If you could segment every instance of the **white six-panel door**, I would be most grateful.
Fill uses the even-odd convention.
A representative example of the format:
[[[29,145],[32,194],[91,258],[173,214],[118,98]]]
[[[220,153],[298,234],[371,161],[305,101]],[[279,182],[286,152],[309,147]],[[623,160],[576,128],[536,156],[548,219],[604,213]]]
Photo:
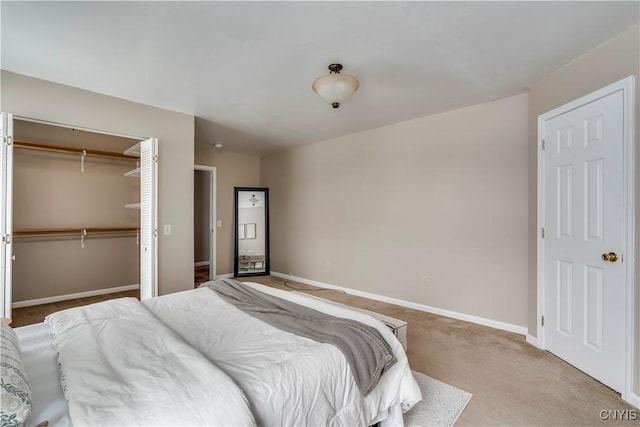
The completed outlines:
[[[625,325],[626,289],[624,255],[626,246],[625,225],[623,136],[624,132],[623,91],[619,90],[543,121],[544,203],[544,237],[543,241],[544,287],[544,340],[547,349],[615,390],[622,391],[624,387],[625,361]]]
[[[12,143],[13,137],[13,124],[12,115],[7,113],[0,113],[0,234],[1,238],[0,249],[0,283],[2,300],[0,318],[11,318],[12,296],[12,181],[13,151]]]

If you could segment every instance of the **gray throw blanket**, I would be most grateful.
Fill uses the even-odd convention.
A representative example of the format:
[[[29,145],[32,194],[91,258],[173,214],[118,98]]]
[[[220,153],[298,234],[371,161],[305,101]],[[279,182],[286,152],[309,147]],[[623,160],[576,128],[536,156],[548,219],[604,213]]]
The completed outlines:
[[[282,330],[320,342],[334,345],[343,353],[350,367],[357,385],[362,394],[366,396],[375,388],[385,370],[396,362],[390,346],[375,328],[353,320],[331,316],[309,308],[256,290],[237,281],[228,279],[219,279],[207,286],[214,291],[222,298],[248,314]]]

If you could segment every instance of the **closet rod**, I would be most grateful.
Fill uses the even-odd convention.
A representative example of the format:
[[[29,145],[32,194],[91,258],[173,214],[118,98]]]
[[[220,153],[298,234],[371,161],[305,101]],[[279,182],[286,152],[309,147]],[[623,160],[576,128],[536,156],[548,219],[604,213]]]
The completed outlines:
[[[51,237],[79,236],[128,234],[136,235],[139,231],[139,227],[89,227],[87,228],[51,228],[14,230],[13,237],[16,238]]]
[[[138,157],[126,155],[122,153],[89,149],[85,149],[74,147],[36,143],[16,139],[14,142],[14,147],[18,148],[41,151],[45,151],[81,155],[85,154],[89,156],[137,161],[140,159]]]

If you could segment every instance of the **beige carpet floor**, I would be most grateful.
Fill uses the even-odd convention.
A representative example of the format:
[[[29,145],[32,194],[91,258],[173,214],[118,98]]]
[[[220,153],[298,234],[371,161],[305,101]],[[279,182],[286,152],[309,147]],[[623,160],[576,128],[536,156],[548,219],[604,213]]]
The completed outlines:
[[[625,403],[617,393],[548,352],[542,351],[526,343],[523,336],[487,327],[332,291],[318,291],[313,295],[385,314],[408,322],[408,358],[412,369],[472,393],[473,397],[457,421],[456,426],[541,426],[640,425],[640,411]],[[637,419],[624,421],[602,420],[600,414],[601,410],[636,410]],[[268,276],[242,279],[285,289],[284,280]],[[313,289],[314,287],[293,282],[287,282],[295,287]]]
[[[203,266],[198,266],[194,267],[194,287],[197,287],[202,283],[209,281],[209,267],[210,266],[207,265]]]
[[[12,321],[11,326],[15,328],[22,326],[43,322],[46,316],[52,313],[70,308],[87,305],[115,298],[132,297],[139,298],[139,290],[126,291],[83,298],[79,298],[51,303],[12,309]]]

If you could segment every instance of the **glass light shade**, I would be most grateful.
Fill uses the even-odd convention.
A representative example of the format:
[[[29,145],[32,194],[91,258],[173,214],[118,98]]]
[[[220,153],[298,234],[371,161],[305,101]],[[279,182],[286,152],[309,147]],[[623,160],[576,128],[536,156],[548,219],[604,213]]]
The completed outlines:
[[[359,81],[353,77],[345,74],[337,73],[331,73],[331,74],[320,77],[313,82],[312,87],[315,92],[326,101],[334,106],[337,109],[341,102],[354,93],[359,87]]]

